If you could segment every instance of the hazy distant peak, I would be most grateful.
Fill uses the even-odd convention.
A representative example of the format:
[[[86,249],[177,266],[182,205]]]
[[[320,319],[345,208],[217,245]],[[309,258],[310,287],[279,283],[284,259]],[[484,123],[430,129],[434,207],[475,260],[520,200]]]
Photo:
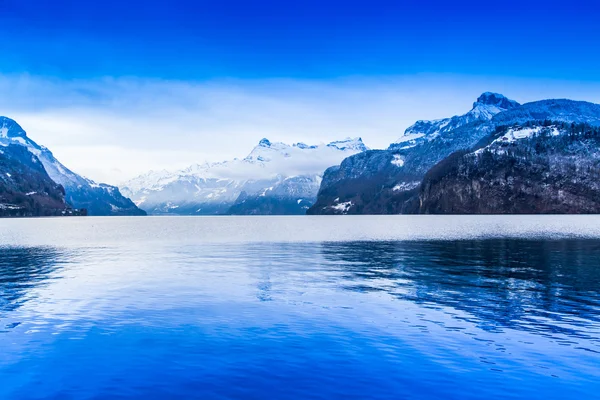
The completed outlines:
[[[169,193],[183,201],[190,196],[203,196],[208,185],[215,192],[211,194],[210,201],[219,201],[228,196],[236,198],[239,193],[235,192],[241,185],[262,180],[283,179],[293,179],[294,184],[288,181],[287,185],[298,185],[300,177],[310,177],[311,186],[318,180],[325,169],[338,164],[348,156],[368,150],[360,137],[334,141],[327,144],[311,145],[300,142],[291,145],[280,142],[274,142],[266,138],[261,139],[248,155],[242,159],[236,159],[215,163],[197,164],[182,170],[170,172],[162,171],[146,173],[123,184],[125,191],[140,203],[149,202],[156,196],[160,197],[162,192]]]
[[[350,150],[360,152],[368,150],[368,147],[365,146],[362,140],[363,139],[359,137],[351,138],[349,137],[343,140],[330,142],[327,146],[330,147],[334,147],[340,150],[345,151]]]
[[[259,141],[258,146],[266,147],[270,147],[271,146],[271,142],[266,138],[264,138]]]

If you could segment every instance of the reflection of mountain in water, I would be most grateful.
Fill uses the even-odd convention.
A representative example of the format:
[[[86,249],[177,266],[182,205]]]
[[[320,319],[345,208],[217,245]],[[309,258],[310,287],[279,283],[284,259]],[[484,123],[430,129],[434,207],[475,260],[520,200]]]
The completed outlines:
[[[503,240],[453,241],[378,243],[371,242],[355,243],[327,243],[322,245],[322,252],[326,260],[342,264],[341,271],[346,278],[345,287],[355,291],[385,291],[398,298],[435,308],[448,307],[468,313],[475,318],[469,320],[484,329],[492,331],[504,328],[525,330],[544,335],[556,333],[587,337],[585,327],[600,321],[600,316],[596,312],[600,307],[600,269],[597,264],[600,259],[600,242],[579,240],[544,241]]]
[[[29,298],[29,293],[32,289],[48,282],[52,277],[53,273],[60,269],[61,265],[64,261],[62,252],[56,248],[42,247],[0,247],[0,319],[4,312],[15,310]]]

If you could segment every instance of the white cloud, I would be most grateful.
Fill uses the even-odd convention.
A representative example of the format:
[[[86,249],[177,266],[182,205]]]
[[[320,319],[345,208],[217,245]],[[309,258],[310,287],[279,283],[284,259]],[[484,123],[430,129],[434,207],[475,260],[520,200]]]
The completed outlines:
[[[0,114],[16,119],[34,140],[50,148],[58,159],[75,171],[99,181],[115,183],[152,169],[173,169],[207,161],[218,161],[245,156],[263,136],[275,141],[317,143],[361,135],[367,145],[373,148],[383,148],[400,136],[404,129],[419,119],[435,119],[466,112],[479,94],[484,91],[496,91],[522,102],[554,97],[565,97],[599,102],[599,86],[581,82],[553,82],[511,79],[486,79],[474,77],[425,75],[383,78],[347,78],[328,81],[302,81],[278,79],[250,81],[226,80],[206,82],[191,82],[148,80],[134,78],[63,81],[27,76],[0,76]]]

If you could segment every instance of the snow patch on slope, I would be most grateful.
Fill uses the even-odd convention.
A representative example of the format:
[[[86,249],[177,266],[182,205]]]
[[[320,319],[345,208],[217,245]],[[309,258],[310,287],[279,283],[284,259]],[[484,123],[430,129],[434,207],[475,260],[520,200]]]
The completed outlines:
[[[394,191],[404,191],[411,190],[419,186],[420,185],[420,181],[415,181],[411,182],[402,182],[396,185],[391,189]]]
[[[477,150],[473,153],[478,155],[487,150],[491,150],[497,153],[505,151],[500,148],[504,145],[513,143],[520,140],[536,136],[540,134],[544,131],[551,136],[557,136],[561,134],[560,130],[556,126],[547,127],[538,126],[534,127],[526,127],[528,128],[517,127],[508,129],[506,133],[493,141],[487,146]]]
[[[506,134],[499,138],[493,142],[500,142],[498,141],[507,142],[514,142],[517,140],[528,138],[537,135],[542,131],[542,127],[535,127],[531,128],[513,128],[508,130]],[[558,136],[561,132],[555,127],[551,127],[550,136]]]
[[[337,204],[336,204],[330,207],[332,209],[339,213],[346,214],[352,206],[354,204],[350,201],[346,202],[344,202]]]
[[[398,167],[403,167],[405,162],[403,157],[400,155],[397,154],[393,156],[393,160],[390,162],[394,165]]]

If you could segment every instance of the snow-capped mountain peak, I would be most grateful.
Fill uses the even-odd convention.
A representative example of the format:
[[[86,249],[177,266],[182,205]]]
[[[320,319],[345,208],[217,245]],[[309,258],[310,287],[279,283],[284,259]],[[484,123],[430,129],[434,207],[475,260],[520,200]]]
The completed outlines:
[[[329,147],[334,147],[340,150],[345,151],[353,151],[360,152],[368,150],[368,146],[367,148],[360,137],[352,138],[349,137],[345,139],[340,141],[333,141],[326,145]]]
[[[499,113],[519,106],[520,104],[513,100],[511,100],[500,94],[489,92],[484,92],[473,105],[472,110],[467,113],[466,116],[473,120],[489,120]]]
[[[490,121],[496,114],[519,106],[520,104],[513,100],[511,100],[500,94],[490,92],[486,92],[478,97],[477,101],[473,103],[473,108],[466,114],[449,118],[428,121],[420,120],[406,130],[403,136],[389,146],[391,150],[398,150],[407,149],[415,146],[420,143],[432,140],[439,136],[457,129],[465,125],[478,121]]]
[[[20,138],[26,137],[26,134],[22,127],[15,121],[7,117],[0,116],[0,138],[11,138],[22,137]]]
[[[292,145],[293,147],[297,147],[301,149],[306,149],[317,148],[317,146],[315,145],[309,145],[302,142],[299,142]]]
[[[286,157],[289,156],[289,150],[293,147],[289,145],[281,142],[272,142],[266,138],[262,138],[258,144],[244,160],[249,161],[262,162],[266,162],[271,161],[272,157],[282,156]]]
[[[314,154],[327,152],[326,148],[332,150],[336,153],[344,152],[351,153],[355,153],[364,151],[369,149],[364,144],[361,138],[347,138],[343,140],[334,141],[327,144],[311,145],[301,142],[291,145],[281,142],[273,142],[263,137],[258,144],[244,160],[252,162],[269,162],[282,157],[285,158],[296,156],[302,157],[310,153]]]

